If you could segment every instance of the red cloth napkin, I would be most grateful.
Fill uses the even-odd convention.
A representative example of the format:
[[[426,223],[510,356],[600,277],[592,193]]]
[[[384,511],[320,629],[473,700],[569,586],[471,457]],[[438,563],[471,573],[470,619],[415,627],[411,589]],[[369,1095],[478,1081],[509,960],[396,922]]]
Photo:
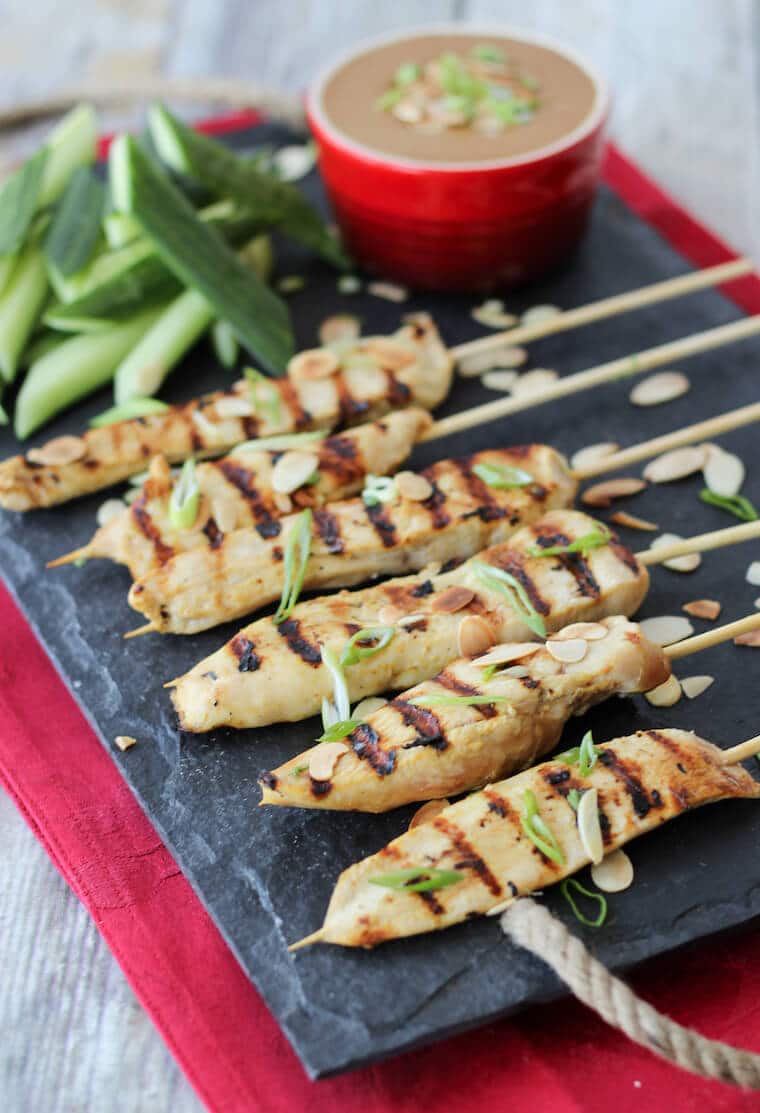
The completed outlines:
[[[90,912],[132,986],[195,1089],[213,1113],[350,1113],[418,1113],[426,1108],[441,1113],[530,1108],[531,1113],[579,1113],[678,1110],[730,1113],[758,1111],[759,1097],[688,1076],[633,1045],[577,1003],[565,1000],[333,1080],[309,1083],[292,1050],[51,665],[8,593],[0,586],[0,779],[63,876]],[[649,963],[633,983],[657,1008],[711,1036],[760,1052],[760,936],[745,935],[714,940]],[[605,179],[626,202],[696,265],[705,266],[732,258],[732,252],[668,198],[615,149],[609,149]],[[748,312],[760,312],[760,279],[750,278],[733,281],[725,291]],[[248,115],[225,120],[225,128],[252,122]]]

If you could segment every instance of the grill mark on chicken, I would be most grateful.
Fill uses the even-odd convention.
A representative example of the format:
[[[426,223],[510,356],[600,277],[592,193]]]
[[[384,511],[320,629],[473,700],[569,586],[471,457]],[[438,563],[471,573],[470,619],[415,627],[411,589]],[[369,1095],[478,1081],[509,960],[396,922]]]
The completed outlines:
[[[130,509],[133,519],[141,532],[149,542],[153,545],[157,562],[162,565],[171,559],[174,555],[174,548],[163,541],[160,531],[147,510],[147,496],[143,492],[133,503]]]
[[[501,818],[505,818],[510,812],[510,807],[507,801],[498,793],[494,789],[488,788],[484,788],[483,793],[488,802],[488,812],[494,814]]]
[[[341,554],[344,550],[344,543],[340,533],[340,525],[336,516],[329,510],[325,508],[315,508],[313,512],[313,518],[316,529],[328,552],[334,554]]]
[[[332,783],[330,780],[324,781],[315,780],[312,776],[310,779],[310,789],[313,795],[319,797],[325,796],[332,790]]]
[[[432,525],[435,530],[443,529],[451,522],[451,518],[445,508],[447,500],[444,492],[443,492],[434,481],[432,482],[433,490],[431,495],[420,504],[431,512]]]
[[[322,659],[320,648],[310,642],[302,636],[299,620],[290,618],[281,622],[276,627],[280,635],[285,639],[288,649],[301,658],[304,662],[313,666],[321,665]]]
[[[284,405],[292,417],[295,430],[301,430],[311,424],[311,414],[305,410],[301,403],[295,384],[289,378],[283,378],[273,384],[279,391]]]
[[[369,409],[369,403],[365,400],[355,398],[351,392],[343,376],[338,376],[334,380],[338,396],[339,419],[341,424],[352,424],[360,417],[366,414]]]
[[[409,592],[413,598],[421,598],[431,594],[435,590],[431,580],[427,578]]]
[[[477,508],[462,515],[463,519],[477,516],[484,522],[494,521],[506,517],[508,513],[503,507],[499,506],[494,495],[488,485],[472,471],[473,456],[454,459],[452,462],[455,466],[469,495],[480,504]]]
[[[435,714],[429,709],[412,704],[398,696],[389,703],[399,712],[405,725],[413,727],[417,733],[414,740],[405,744],[403,748],[408,749],[423,746],[429,746],[440,752],[446,749],[449,744],[441,725]]]
[[[396,533],[396,527],[388,515],[386,510],[380,502],[378,504],[370,506],[364,504],[365,512],[370,522],[379,536],[384,548],[391,548],[395,545],[397,540]]]
[[[354,752],[360,759],[366,761],[375,772],[381,777],[386,776],[393,772],[396,762],[396,750],[383,750],[380,744],[381,739],[377,731],[367,723],[362,723],[351,732],[349,739]]]
[[[212,549],[218,548],[222,543],[224,536],[223,532],[219,528],[214,518],[210,516],[204,525],[202,531],[209,540],[209,544]]]
[[[589,563],[581,553],[557,554],[556,559],[559,565],[571,574],[577,582],[580,595],[589,598],[599,598],[601,594],[601,589],[591,570]],[[542,528],[539,523],[532,531],[536,539],[536,544],[542,548],[549,548],[555,546],[567,546],[574,540],[564,533],[550,528]]]
[[[439,814],[432,822],[434,827],[447,837],[453,847],[460,856],[460,860],[454,863],[454,868],[469,869],[476,873],[483,884],[496,896],[502,895],[502,887],[484,860],[476,851],[467,838],[464,832],[446,817]]]
[[[253,672],[258,670],[261,663],[261,659],[255,651],[254,643],[242,634],[238,634],[229,643],[232,652],[238,661],[238,671],[242,673],[245,672]]]
[[[598,756],[598,760],[620,781],[631,798],[632,805],[637,816],[643,819],[653,807],[658,807],[663,804],[658,792],[653,794],[651,799],[638,777],[638,767],[631,762],[623,761],[612,749],[603,749]]]
[[[513,551],[505,549],[496,561],[492,561],[494,565],[509,573],[521,584],[528,596],[535,610],[542,615],[548,615],[551,610],[550,604],[544,600],[530,575],[525,570],[522,563],[522,555]]]
[[[421,898],[424,903],[428,906],[431,912],[435,915],[441,915],[445,910],[438,900],[433,891],[419,891],[416,895]]]
[[[456,694],[467,697],[472,696],[479,696],[483,694],[482,690],[461,681],[444,669],[435,678],[437,683]],[[493,718],[497,713],[494,704],[470,705],[485,718]]]
[[[387,378],[386,393],[389,404],[394,408],[400,408],[407,405],[410,401],[412,396],[411,388],[398,379],[394,373],[384,368]]]
[[[612,536],[608,544],[610,549],[615,555],[629,570],[638,575],[640,571],[640,567],[633,553],[617,537]]]
[[[254,519],[256,529],[263,538],[268,539],[278,536],[281,531],[281,525],[278,519],[273,518],[269,509],[264,503],[260,493],[253,485],[254,477],[250,470],[228,458],[214,462],[227,481],[237,489],[247,501]]]
[[[277,777],[271,772],[264,772],[257,777],[258,783],[267,788],[274,791],[277,787],[278,781]]]

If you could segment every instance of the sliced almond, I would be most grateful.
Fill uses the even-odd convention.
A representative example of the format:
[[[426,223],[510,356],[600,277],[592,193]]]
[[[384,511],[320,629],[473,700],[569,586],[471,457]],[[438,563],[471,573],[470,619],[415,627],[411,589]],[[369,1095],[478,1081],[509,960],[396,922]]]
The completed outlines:
[[[734,638],[734,642],[737,646],[760,647],[760,630],[751,630]]]
[[[137,744],[137,739],[131,736],[120,735],[115,737],[114,741],[117,748],[123,752]]]
[[[663,684],[645,693],[646,700],[652,705],[658,707],[669,707],[674,705],[681,699],[681,687],[677,678],[673,674]]]
[[[499,299],[489,299],[471,311],[472,318],[480,324],[490,328],[508,329],[518,324],[518,317],[506,311],[503,302]]]
[[[407,628],[412,627],[427,620],[426,614],[418,613],[416,614],[404,615],[396,620],[396,625],[401,628]]]
[[[694,617],[714,621],[719,617],[722,607],[721,603],[715,600],[705,599],[700,599],[684,604],[682,608],[684,612]]]
[[[457,367],[459,374],[464,377],[473,377],[498,368],[507,368],[511,365],[503,360],[508,352],[514,350],[514,346],[506,340],[500,344],[493,344],[483,351],[475,351],[468,355],[463,356],[458,362]]]
[[[274,491],[273,496],[273,501],[279,512],[284,515],[290,513],[293,508],[293,503],[289,495]]]
[[[274,490],[282,494],[290,494],[300,488],[313,476],[319,465],[319,459],[315,454],[297,450],[292,450],[284,453],[278,460],[272,470],[271,477],[271,485]]]
[[[575,470],[581,471],[618,451],[620,446],[614,442],[600,442],[585,447],[577,451],[571,458],[571,467]]]
[[[539,325],[554,319],[562,314],[562,310],[557,306],[550,304],[540,304],[530,308],[523,313],[520,320],[521,327],[525,327]]]
[[[664,483],[679,480],[702,470],[705,465],[706,455],[705,445],[693,445],[675,449],[659,456],[649,462],[643,472],[644,478],[650,482],[657,483]]]
[[[528,353],[524,348],[518,347],[509,347],[499,352],[498,363],[498,370],[511,370],[516,369],[524,365],[528,359]],[[496,363],[493,368],[496,369]]]
[[[662,566],[674,571],[686,573],[695,571],[701,564],[702,560],[701,554],[695,552],[663,561]],[[652,541],[650,548],[655,550],[683,540],[679,534],[665,533]]]
[[[545,644],[547,650],[554,659],[562,663],[575,663],[583,660],[588,651],[588,642],[583,638],[574,638],[567,640],[548,640]]]
[[[235,499],[223,493],[214,494],[211,504],[211,514],[219,530],[224,534],[232,532],[238,524],[238,506]]]
[[[409,292],[406,288],[398,284],[382,281],[369,282],[367,288],[367,292],[372,295],[392,302],[399,303],[408,300]]]
[[[584,849],[593,864],[599,864],[604,858],[604,849],[598,809],[598,791],[595,787],[583,792],[578,805],[577,822],[580,839]]]
[[[512,677],[518,679],[524,678],[530,675],[530,671],[526,666],[520,665],[514,665],[502,670],[501,671],[500,675]]]
[[[230,418],[251,416],[254,412],[254,408],[251,402],[246,398],[234,396],[225,396],[217,400],[214,405],[215,411],[218,417],[223,419]]]
[[[437,613],[455,613],[470,604],[475,597],[475,593],[472,589],[461,586],[452,586],[435,598],[430,609]]]
[[[352,718],[364,721],[387,704],[387,700],[381,697],[372,696],[361,700],[354,708],[352,714]]]
[[[429,498],[433,493],[433,487],[425,477],[412,471],[400,471],[395,478],[396,490],[401,497],[414,501],[423,501]]]
[[[611,515],[611,521],[618,525],[643,531],[655,531],[659,528],[657,524],[645,519],[635,516],[624,511],[618,511]]]
[[[555,370],[542,368],[535,368],[520,376],[515,382],[512,388],[512,394],[516,397],[526,397],[540,394],[554,383],[559,377]]]
[[[506,392],[507,393],[511,392],[516,382],[519,377],[517,372],[509,370],[492,370],[482,376],[481,382],[487,389]]]
[[[587,641],[594,641],[604,639],[609,633],[609,628],[602,623],[590,622],[578,622],[570,624],[552,635],[551,640],[555,642],[571,640],[581,638]]]
[[[378,337],[367,340],[362,346],[362,351],[368,354],[377,361],[387,370],[398,371],[414,363],[417,357],[414,351],[405,345],[390,338]]]
[[[505,664],[527,658],[539,651],[542,647],[541,643],[503,643],[496,646],[484,655],[477,658],[473,663],[479,667],[487,667],[491,665]]]
[[[338,341],[355,340],[360,334],[360,322],[357,317],[347,314],[340,314],[327,317],[321,324],[318,332],[320,343],[325,346]]]
[[[760,561],[754,561],[748,567],[746,575],[746,581],[753,586],[760,586]]]
[[[491,628],[485,620],[478,616],[468,615],[462,619],[458,627],[457,640],[459,655],[465,657],[474,657],[482,654],[492,646],[495,640]]]
[[[292,357],[288,364],[287,373],[289,377],[295,381],[302,380],[316,380],[330,377],[339,370],[339,361],[336,353],[324,348],[306,350]]]
[[[608,893],[622,892],[632,884],[634,873],[632,862],[623,849],[618,849],[605,856],[601,862],[592,866],[591,873],[592,880],[600,891]]]
[[[421,806],[414,814],[409,824],[409,830],[431,822],[447,808],[450,803],[448,799],[443,799],[439,800],[431,800]]]
[[[673,644],[693,634],[694,628],[689,619],[682,616],[665,615],[645,619],[640,622],[640,630],[648,640],[659,646],[665,646]]]
[[[423,111],[420,106],[409,100],[402,100],[392,108],[391,113],[395,118],[404,123],[418,123],[422,121],[423,117]]]
[[[507,911],[515,902],[518,898],[514,897],[510,897],[495,905],[486,911],[485,915],[489,917],[500,915]]]
[[[81,437],[70,435],[63,435],[49,441],[41,447],[30,449],[26,454],[26,459],[33,463],[53,467],[63,466],[77,461],[84,457],[87,449],[85,441]]]
[[[695,699],[710,687],[714,682],[714,677],[707,675],[697,675],[680,679],[681,689],[688,699]]]
[[[349,747],[341,741],[321,743],[312,753],[309,759],[309,774],[312,779],[318,781],[328,781],[332,776],[338,762],[343,755],[349,752]]]
[[[686,393],[690,388],[690,381],[685,375],[676,371],[666,371],[651,376],[637,383],[631,391],[629,396],[630,400],[634,405],[646,407],[666,403]]]
[[[96,519],[98,526],[102,527],[115,518],[120,516],[126,508],[126,504],[121,499],[111,498],[104,501],[99,507],[96,514]]]
[[[723,497],[730,498],[739,494],[745,479],[746,471],[744,464],[738,456],[726,452],[717,446],[710,446],[703,470],[703,474],[706,486],[715,493]]]
[[[199,432],[206,442],[213,444],[218,435],[219,431],[218,425],[210,420],[200,408],[192,412],[191,419]]]
[[[635,477],[621,477],[603,481],[588,488],[581,496],[581,503],[597,508],[609,507],[614,499],[630,496],[638,493],[647,487],[645,481]]]

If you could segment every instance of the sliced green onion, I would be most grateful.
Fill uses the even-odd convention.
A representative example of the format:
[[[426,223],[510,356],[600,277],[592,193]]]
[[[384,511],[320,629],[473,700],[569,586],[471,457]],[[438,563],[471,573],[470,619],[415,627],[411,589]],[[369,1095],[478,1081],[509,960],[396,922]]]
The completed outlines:
[[[302,588],[310,555],[312,534],[312,510],[306,507],[299,515],[290,532],[285,550],[283,566],[284,576],[283,587],[280,602],[273,620],[275,624],[279,624],[288,618],[296,604]],[[349,713],[347,709],[342,718],[349,718]]]
[[[490,487],[496,489],[511,489],[526,486],[535,482],[534,477],[522,469],[508,465],[498,465],[487,463],[480,463],[473,466],[472,472]]]
[[[567,544],[544,547],[538,544],[530,546],[526,551],[530,556],[539,557],[547,557],[577,553],[585,557],[591,550],[607,545],[611,537],[610,531],[600,523],[595,529]]]
[[[544,856],[560,865],[565,865],[565,858],[553,833],[549,827],[539,814],[537,801],[534,791],[526,789],[523,796],[524,809],[521,818],[521,824],[524,832]]]
[[[280,423],[282,415],[282,397],[276,385],[268,378],[256,369],[249,367],[244,369],[244,376],[251,383],[250,394],[251,402],[255,410],[264,414],[269,423],[275,425]]]
[[[598,928],[602,926],[606,920],[608,909],[607,901],[602,893],[588,890],[573,878],[568,878],[561,883],[560,890],[570,906],[577,920],[585,926],[589,927]],[[588,918],[579,908],[572,894],[571,888],[586,898],[598,904],[600,910],[594,919]]]
[[[237,362],[239,353],[239,345],[233,329],[227,321],[217,320],[212,327],[212,341],[215,354],[222,366],[228,369],[234,368]]]
[[[103,219],[103,230],[109,247],[113,249],[119,249],[131,243],[142,235],[141,227],[135,219],[123,213],[117,212],[109,212]]]
[[[392,477],[367,474],[365,481],[365,485],[361,495],[363,501],[366,506],[370,507],[391,501],[396,495],[396,485]]]
[[[326,729],[321,736],[317,738],[317,742],[332,742],[341,740],[362,724],[362,720],[356,719],[348,719],[346,720],[339,720]]]
[[[567,793],[566,800],[572,809],[577,812],[583,792],[574,788]]]
[[[292,770],[291,769],[289,776],[297,776],[308,770],[309,766],[306,764],[295,766]]]
[[[475,561],[472,566],[477,576],[486,587],[503,595],[529,628],[540,637],[546,637],[546,628],[544,620],[535,609],[523,585],[512,575],[507,571],[479,561]]]
[[[412,698],[408,702],[417,706],[475,706],[508,701],[506,696],[478,694],[470,695],[454,695],[431,693]]]
[[[460,882],[466,878],[463,872],[458,870],[444,870],[422,867],[398,870],[368,878],[369,883],[392,889],[413,892],[423,892],[441,889]]]
[[[178,480],[174,486],[169,501],[169,518],[172,525],[179,529],[187,529],[193,526],[197,518],[201,495],[195,472],[196,467],[195,460],[191,457],[185,461]]]
[[[394,626],[383,626],[362,629],[356,632],[349,640],[344,647],[340,657],[340,666],[349,667],[356,664],[360,661],[374,656],[388,645],[394,636],[396,631]]]
[[[404,91],[400,88],[392,87],[385,92],[375,100],[374,107],[380,111],[386,111],[396,105],[401,99]]]
[[[101,180],[96,177],[90,167],[78,167],[70,179],[54,215],[44,242],[44,252],[50,266],[65,278],[77,273],[90,261],[101,234],[101,221],[105,197],[105,187]]]
[[[587,777],[596,764],[598,759],[598,751],[594,744],[592,732],[589,730],[583,736],[579,749],[579,757],[578,761],[579,773],[581,777]]]
[[[0,189],[0,255],[12,254],[18,251],[25,243],[37,208],[48,152],[46,147],[42,147],[17,170],[7,178]]]
[[[252,439],[238,444],[231,450],[230,455],[243,455],[255,451],[275,451],[286,450],[307,444],[323,440],[326,434],[320,431],[278,435]]]
[[[471,52],[472,56],[480,61],[501,64],[505,63],[505,55],[502,49],[493,44],[484,43],[473,46]]]
[[[38,199],[38,208],[50,205],[62,194],[71,176],[79,166],[92,164],[95,159],[98,125],[94,109],[89,104],[81,104],[70,112],[53,128],[46,142],[48,155],[44,170],[42,185]]]
[[[754,506],[749,499],[742,495],[728,496],[723,496],[705,487],[700,493],[699,497],[701,501],[726,511],[743,521],[754,521],[758,519],[758,513]]]
[[[394,81],[397,86],[403,87],[412,83],[420,77],[421,73],[420,67],[417,63],[411,62],[404,62],[399,65],[394,76]]]
[[[339,723],[350,720],[350,705],[348,689],[345,676],[340,663],[333,652],[326,646],[322,646],[321,654],[323,662],[330,673],[333,681],[333,701],[323,700],[323,724],[326,731]]]
[[[556,755],[554,759],[555,760],[571,766],[577,764],[580,756],[580,748],[578,745]]]
[[[149,397],[135,397],[120,405],[112,407],[91,419],[89,423],[92,428],[99,428],[139,417],[167,412],[170,408],[164,401]]]

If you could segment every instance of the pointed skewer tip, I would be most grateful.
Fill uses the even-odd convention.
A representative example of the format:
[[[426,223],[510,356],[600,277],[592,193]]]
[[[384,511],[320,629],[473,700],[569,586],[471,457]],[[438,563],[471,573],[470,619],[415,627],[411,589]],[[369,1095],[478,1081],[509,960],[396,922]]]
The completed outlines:
[[[87,555],[89,550],[87,546],[74,550],[46,563],[46,569],[53,569],[67,564],[74,563],[80,559],[87,559]]]
[[[149,622],[142,626],[126,632],[123,636],[125,640],[134,638],[157,630],[155,623]]]
[[[293,952],[305,947],[322,941],[325,933],[325,928],[323,927],[289,946],[287,951]]]

